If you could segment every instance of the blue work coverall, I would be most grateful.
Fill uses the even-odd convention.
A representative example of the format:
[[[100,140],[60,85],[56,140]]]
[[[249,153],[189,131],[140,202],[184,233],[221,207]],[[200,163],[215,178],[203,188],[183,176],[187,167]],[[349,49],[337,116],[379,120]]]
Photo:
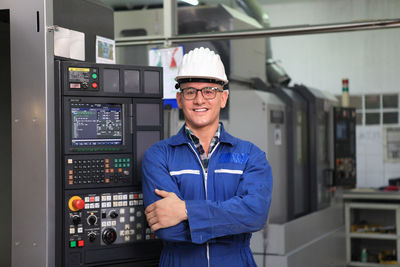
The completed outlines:
[[[256,266],[249,245],[251,234],[263,227],[267,219],[270,206],[272,190],[272,172],[264,152],[250,142],[241,140],[230,135],[222,127],[219,143],[214,149],[209,160],[208,173],[204,172],[199,155],[193,143],[188,137],[182,127],[178,134],[168,139],[159,142],[152,146],[145,152],[143,160],[143,186],[144,202],[146,207],[161,198],[155,194],[154,189],[159,189],[174,193],[186,203],[188,219],[172,227],[160,229],[155,234],[163,240],[163,249],[159,266],[177,267],[181,266],[186,267],[223,267],[227,266],[232,267]]]

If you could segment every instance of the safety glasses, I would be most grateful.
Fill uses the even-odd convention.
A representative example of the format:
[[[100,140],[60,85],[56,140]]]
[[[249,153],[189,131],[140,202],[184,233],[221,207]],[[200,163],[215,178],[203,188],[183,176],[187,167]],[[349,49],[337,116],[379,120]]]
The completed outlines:
[[[223,90],[222,90],[217,87],[205,87],[200,89],[189,87],[187,88],[182,88],[181,90],[181,94],[182,94],[184,99],[187,100],[192,100],[196,98],[198,90],[199,91],[200,91],[204,99],[209,100],[215,99],[217,92],[223,92]]]

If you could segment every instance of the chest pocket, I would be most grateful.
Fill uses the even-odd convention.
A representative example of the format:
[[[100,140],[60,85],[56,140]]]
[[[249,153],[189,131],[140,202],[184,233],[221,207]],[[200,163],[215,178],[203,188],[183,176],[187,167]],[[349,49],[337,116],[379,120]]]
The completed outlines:
[[[182,197],[186,200],[197,200],[204,199],[204,185],[203,178],[201,174],[200,170],[190,169],[181,169],[183,170],[170,171],[169,173],[174,180],[177,185]]]
[[[224,201],[231,198],[236,195],[243,171],[238,169],[218,168],[214,170],[214,176],[215,188],[216,192],[215,197],[217,201]]]

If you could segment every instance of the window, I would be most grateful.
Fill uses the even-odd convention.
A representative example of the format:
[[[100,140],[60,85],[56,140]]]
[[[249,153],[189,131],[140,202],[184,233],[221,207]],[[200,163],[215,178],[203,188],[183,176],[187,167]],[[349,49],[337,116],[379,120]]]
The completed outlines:
[[[356,121],[357,125],[390,125],[394,126],[399,125],[400,121],[399,120],[400,105],[399,104],[399,94],[395,93],[386,93],[384,94],[377,94],[355,95],[350,96],[350,107],[356,108]],[[339,103],[341,99],[341,96],[338,96]]]

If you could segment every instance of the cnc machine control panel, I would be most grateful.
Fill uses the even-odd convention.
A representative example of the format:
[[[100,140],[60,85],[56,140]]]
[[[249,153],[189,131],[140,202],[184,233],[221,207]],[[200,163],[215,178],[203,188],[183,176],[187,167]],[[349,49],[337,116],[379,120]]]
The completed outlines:
[[[339,185],[349,187],[354,187],[356,184],[356,144],[355,140],[356,136],[356,112],[354,108],[334,108],[334,115],[334,162],[335,166],[334,170],[335,178],[335,185]]]
[[[163,138],[162,93],[162,68],[98,64],[79,62],[56,61],[55,66],[57,94],[56,98],[58,119],[57,126],[57,184],[57,220],[56,224],[58,236],[57,245],[57,266],[71,267],[80,266],[117,266],[121,264],[140,266],[150,266],[157,265],[161,248],[161,242],[148,226],[144,213],[143,195],[141,191],[141,159],[146,149]]]

